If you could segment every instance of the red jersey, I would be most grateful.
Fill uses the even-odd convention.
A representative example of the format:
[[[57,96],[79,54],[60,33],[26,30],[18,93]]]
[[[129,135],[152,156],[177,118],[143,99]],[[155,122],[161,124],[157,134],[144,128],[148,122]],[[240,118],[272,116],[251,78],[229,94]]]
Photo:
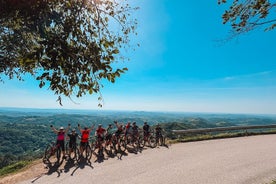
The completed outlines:
[[[106,130],[103,128],[99,128],[96,130],[96,134],[99,136],[102,136]]]
[[[84,130],[80,133],[82,134],[81,141],[82,142],[88,142],[90,131],[91,130]]]

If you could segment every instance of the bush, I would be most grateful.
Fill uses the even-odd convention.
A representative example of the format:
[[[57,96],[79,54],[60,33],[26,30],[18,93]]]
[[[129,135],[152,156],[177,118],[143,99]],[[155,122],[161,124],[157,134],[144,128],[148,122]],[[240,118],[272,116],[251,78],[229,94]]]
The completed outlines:
[[[32,162],[28,161],[21,161],[19,162],[18,162],[14,164],[12,164],[1,169],[0,170],[0,176],[6,175],[12,173],[16,172],[21,169],[25,167]]]

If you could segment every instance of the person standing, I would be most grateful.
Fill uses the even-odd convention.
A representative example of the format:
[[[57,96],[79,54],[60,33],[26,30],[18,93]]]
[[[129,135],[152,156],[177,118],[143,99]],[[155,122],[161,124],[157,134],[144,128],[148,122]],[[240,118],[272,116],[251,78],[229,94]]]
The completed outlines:
[[[59,145],[62,151],[63,157],[62,157],[64,160],[65,156],[65,136],[68,131],[70,128],[70,124],[68,124],[68,126],[65,130],[64,127],[60,127],[60,129],[58,130],[51,125],[50,126],[53,131],[53,132],[57,134],[57,138],[56,145]]]
[[[78,127],[81,134],[80,150],[80,153],[82,156],[84,149],[89,142],[89,139],[90,133],[94,128],[94,124],[90,127],[92,128],[84,127],[84,129],[81,129],[80,124],[78,124]]]
[[[72,154],[74,148],[76,148],[76,142],[78,137],[79,137],[78,133],[76,133],[76,129],[73,129],[71,133],[67,134],[67,135],[69,138],[69,155],[71,155],[71,152]]]
[[[143,130],[144,134],[144,138],[149,136],[150,132],[150,126],[146,123],[148,122],[144,122]]]

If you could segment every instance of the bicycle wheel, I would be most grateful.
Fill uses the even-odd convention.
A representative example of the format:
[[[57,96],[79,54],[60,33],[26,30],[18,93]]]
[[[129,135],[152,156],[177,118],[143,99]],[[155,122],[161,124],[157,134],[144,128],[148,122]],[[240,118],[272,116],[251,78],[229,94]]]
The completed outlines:
[[[167,136],[165,135],[163,135],[162,143],[162,147],[163,146],[167,147],[168,146],[167,143]]]
[[[105,151],[108,156],[109,154],[109,156],[114,154],[113,149],[114,151],[112,141],[110,141],[107,146],[106,144],[104,150]],[[107,145],[107,142],[106,143]]]
[[[45,164],[50,162],[50,158],[53,154],[52,145],[50,144],[49,143],[46,147],[45,152],[44,150],[43,161],[44,165]]]
[[[146,143],[144,136],[139,136],[140,148],[144,148],[145,146],[145,141]]]
[[[133,140],[132,136],[131,135],[127,135],[125,139],[125,145],[127,149],[127,146],[132,146]]]
[[[59,145],[58,148],[56,150],[56,156],[57,162],[59,162],[61,157],[61,147]]]
[[[135,139],[133,143],[133,147],[136,153],[137,152],[138,152],[140,148],[140,146],[139,137],[135,138]]]
[[[91,148],[89,144],[87,144],[85,148],[85,158],[88,160],[90,160],[92,156],[92,153]]]
[[[149,144],[149,145],[151,148],[155,148],[157,145],[156,140],[154,136],[149,136],[148,140]]]
[[[70,155],[71,149],[69,147],[69,142],[66,142],[65,149],[65,154],[69,156],[69,158],[71,158]]]
[[[96,146],[96,142],[91,142],[90,146],[91,150],[91,154],[93,154],[95,152]]]
[[[156,146],[161,146],[162,144],[162,137],[158,135],[157,134],[155,138],[156,144]]]
[[[114,151],[114,155],[115,154],[117,153],[119,149],[119,145],[117,137],[115,137],[113,138],[111,143]]]
[[[124,139],[120,139],[118,143],[118,144],[120,151],[125,152],[126,150],[127,145],[125,140]]]
[[[78,160],[79,158],[79,154],[80,156],[79,150],[77,146],[78,145],[73,145],[72,148],[72,150],[69,150],[69,154],[68,154],[70,159],[74,160]]]

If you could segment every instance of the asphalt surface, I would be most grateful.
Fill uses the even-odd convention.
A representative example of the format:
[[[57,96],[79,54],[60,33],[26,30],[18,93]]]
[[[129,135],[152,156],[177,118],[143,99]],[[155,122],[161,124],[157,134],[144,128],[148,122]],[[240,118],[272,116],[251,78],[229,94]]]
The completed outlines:
[[[260,136],[255,136],[236,138],[175,144],[167,148],[163,147],[152,149],[149,148],[137,154],[129,154],[126,156],[122,156],[121,161],[118,157],[108,159],[101,162],[93,161],[92,166],[84,163],[78,166],[65,163],[57,169],[53,169],[26,181],[20,182],[20,184],[28,184],[32,183],[39,184],[57,184],[93,183],[102,184],[139,184],[143,183],[148,184],[225,184],[255,184],[270,183],[276,179],[276,135],[262,135]]]

